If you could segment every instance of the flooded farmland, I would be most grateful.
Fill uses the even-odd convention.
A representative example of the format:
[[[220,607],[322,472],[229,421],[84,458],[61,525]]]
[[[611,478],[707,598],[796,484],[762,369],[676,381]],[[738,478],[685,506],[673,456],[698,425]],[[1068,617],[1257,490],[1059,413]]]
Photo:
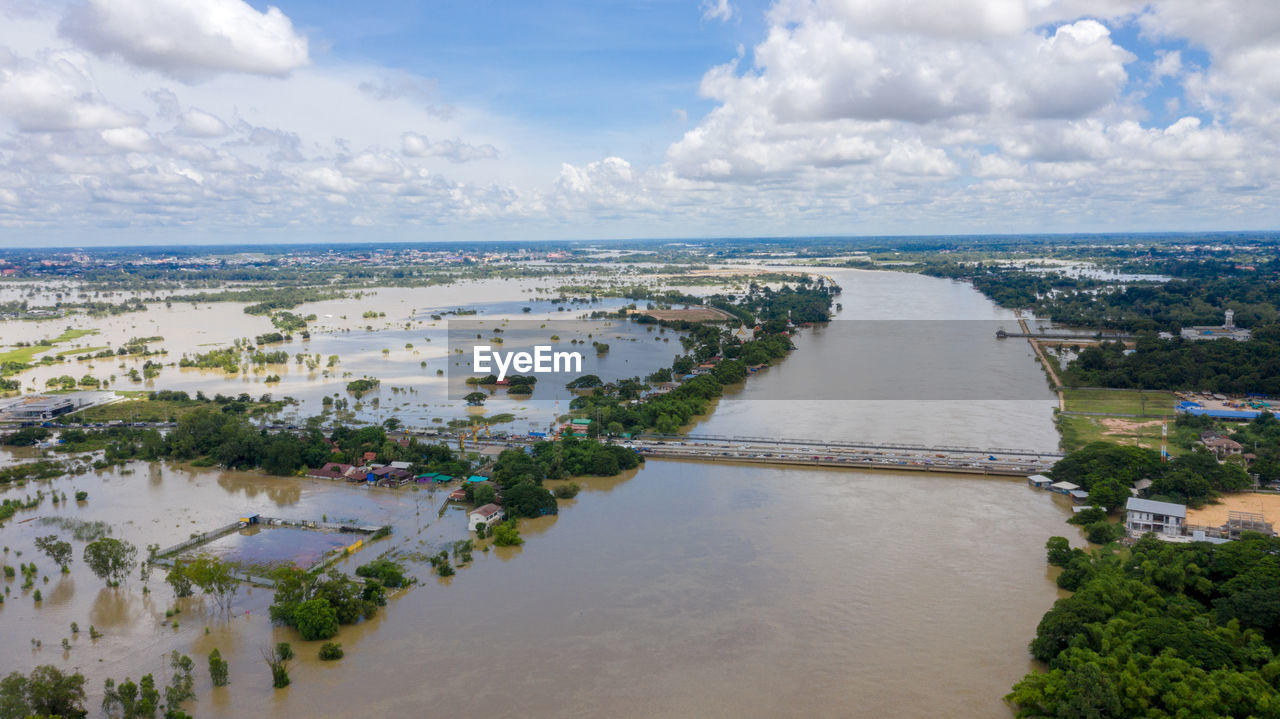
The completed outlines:
[[[146,595],[135,575],[120,589],[108,589],[77,560],[63,577],[32,549],[33,538],[51,530],[41,517],[108,522],[114,535],[140,545],[174,543],[250,512],[295,518],[339,517],[392,526],[394,533],[338,564],[347,570],[387,549],[424,555],[466,535],[465,515],[430,489],[356,489],[345,483],[146,463],[51,482],[59,491],[87,490],[90,499],[23,513],[0,532],[0,540],[50,576],[39,605],[13,581],[0,616],[7,645],[22,648],[0,659],[0,673],[51,663],[85,672],[95,693],[105,678],[164,671],[163,656],[174,648],[198,658],[196,716],[342,717],[357,714],[471,714],[475,709],[526,716],[984,716],[1010,716],[1000,698],[1031,665],[1025,648],[1039,618],[1059,594],[1044,564],[1043,540],[1064,532],[1069,506],[1016,480],[653,460],[619,477],[578,479],[584,490],[555,516],[521,522],[525,545],[481,552],[453,578],[437,579],[421,559],[409,563],[422,585],[395,594],[373,620],[342,628],[338,638],[348,654],[343,662],[321,663],[313,646],[267,620],[271,591],[242,586],[229,616],[198,597],[179,601],[175,618],[171,590],[153,575]],[[1051,397],[1025,343],[973,343],[1002,379],[1024,385],[1031,400],[987,402],[874,400],[870,401],[777,400],[789,383],[818,381],[847,367],[838,348],[849,340],[814,330],[800,333],[797,352],[726,397],[696,430],[717,433],[1048,448],[1055,444]],[[1005,319],[1005,315],[967,286],[920,276],[850,270],[832,274],[844,288],[842,319]],[[300,651],[289,688],[273,691],[260,649],[286,639]],[[215,646],[230,663],[230,686],[210,688],[203,658]],[[920,371],[960,374],[944,352],[922,337]],[[58,645],[72,620],[83,628],[67,652]],[[91,641],[83,629],[92,623],[104,636]],[[433,305],[415,296],[405,307]],[[5,496],[35,492],[32,484]]]

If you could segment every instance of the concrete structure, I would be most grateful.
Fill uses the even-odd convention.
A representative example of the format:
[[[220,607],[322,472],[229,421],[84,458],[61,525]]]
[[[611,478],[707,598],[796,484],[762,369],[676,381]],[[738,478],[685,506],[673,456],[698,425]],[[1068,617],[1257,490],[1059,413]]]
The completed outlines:
[[[78,408],[75,400],[66,396],[34,396],[24,398],[6,408],[5,414],[9,418],[17,420],[48,420],[71,412]]]
[[[1186,519],[1186,507],[1183,505],[1131,497],[1126,504],[1126,516],[1125,523],[1126,529],[1131,536],[1138,536],[1150,532],[1170,537],[1182,536]]]
[[[1239,341],[1245,341],[1251,338],[1251,330],[1236,327],[1234,323],[1234,310],[1227,309],[1224,316],[1224,324],[1218,327],[1208,326],[1197,326],[1181,328],[1180,336],[1184,339],[1191,340],[1206,340],[1229,339]]]
[[[505,515],[501,507],[495,504],[491,503],[482,506],[474,510],[468,514],[469,524],[469,530],[474,532],[480,523],[484,523],[487,528],[491,528],[497,523],[502,521]]]

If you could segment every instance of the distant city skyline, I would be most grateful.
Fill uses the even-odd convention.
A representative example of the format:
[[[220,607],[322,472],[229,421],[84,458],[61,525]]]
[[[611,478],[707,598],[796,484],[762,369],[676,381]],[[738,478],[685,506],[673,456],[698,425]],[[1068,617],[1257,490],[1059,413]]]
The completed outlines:
[[[1280,4],[1258,0],[949,0],[659,0],[625,3],[442,3],[203,0],[0,0],[0,247],[213,243],[494,241],[816,235],[927,235],[1264,230],[1280,227],[1276,187],[1280,164]]]

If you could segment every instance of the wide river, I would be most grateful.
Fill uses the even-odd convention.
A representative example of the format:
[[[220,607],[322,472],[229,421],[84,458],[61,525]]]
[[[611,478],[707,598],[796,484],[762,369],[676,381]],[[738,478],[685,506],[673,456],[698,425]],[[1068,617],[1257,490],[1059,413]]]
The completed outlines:
[[[584,491],[555,517],[522,523],[525,546],[483,554],[447,582],[415,566],[423,585],[398,595],[375,620],[341,630],[346,659],[325,664],[290,630],[271,627],[264,614],[270,591],[241,592],[231,619],[193,601],[175,630],[162,615],[172,596],[155,577],[145,597],[135,576],[122,591],[105,590],[77,561],[69,578],[51,576],[40,608],[16,584],[0,611],[0,673],[48,662],[85,671],[96,703],[103,678],[161,671],[161,654],[174,647],[198,659],[196,716],[339,717],[367,716],[708,717],[1009,717],[1001,698],[1032,665],[1025,648],[1040,617],[1059,594],[1043,559],[1045,538],[1068,531],[1069,505],[1018,480],[903,472],[778,468],[653,460],[625,477],[582,480]],[[1056,447],[1051,394],[1027,344],[979,335],[949,343],[922,334],[910,361],[877,356],[876,345],[845,336],[837,324],[799,333],[796,352],[724,399],[697,432],[1039,448]],[[57,481],[55,487],[90,489],[89,503],[62,511],[115,523],[117,535],[142,543],[176,541],[244,507],[277,516],[353,516],[397,526],[393,539],[410,548],[464,535],[461,511],[435,518],[441,495],[401,490],[360,491],[324,482],[135,465],[132,470]],[[1012,318],[965,284],[907,274],[845,270],[830,273],[844,289],[840,319],[1008,321]],[[853,366],[873,368],[867,376],[911,386],[922,375],[958,386],[995,382],[1016,388],[1024,400],[859,398]],[[291,640],[299,653],[288,689],[272,690],[259,650],[278,640]],[[231,663],[230,687],[210,689],[204,656],[216,646]],[[33,555],[31,538],[51,530],[32,522],[4,529],[3,541]],[[73,619],[83,628],[69,653],[56,646]],[[83,634],[91,621],[107,635],[93,643]],[[43,647],[26,649],[28,637],[40,637]],[[183,509],[157,518],[159,507]]]

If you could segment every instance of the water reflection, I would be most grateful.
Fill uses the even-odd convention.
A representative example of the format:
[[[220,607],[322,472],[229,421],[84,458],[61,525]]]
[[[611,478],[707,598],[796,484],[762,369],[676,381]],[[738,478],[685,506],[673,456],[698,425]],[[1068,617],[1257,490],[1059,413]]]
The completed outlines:
[[[260,477],[236,473],[222,473],[217,480],[218,485],[231,494],[242,494],[251,500],[260,496],[265,497],[277,506],[286,506],[298,503],[302,495],[301,487],[295,483],[286,481],[276,482],[265,481]]]

